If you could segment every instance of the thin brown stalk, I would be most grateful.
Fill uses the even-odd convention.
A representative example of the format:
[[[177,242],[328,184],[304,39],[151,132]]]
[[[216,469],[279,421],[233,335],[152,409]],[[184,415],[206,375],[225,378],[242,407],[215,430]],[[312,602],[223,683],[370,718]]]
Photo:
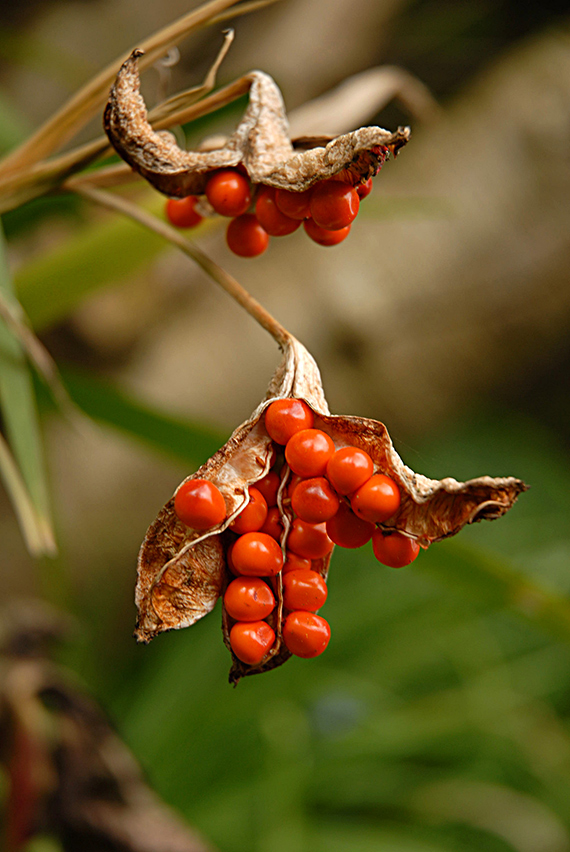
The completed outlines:
[[[267,331],[282,348],[291,340],[291,335],[259,302],[252,297],[238,281],[174,228],[163,222],[123,197],[83,184],[74,187],[74,191],[86,198],[109,209],[119,212],[133,219],[161,236],[180,249],[193,260]]]

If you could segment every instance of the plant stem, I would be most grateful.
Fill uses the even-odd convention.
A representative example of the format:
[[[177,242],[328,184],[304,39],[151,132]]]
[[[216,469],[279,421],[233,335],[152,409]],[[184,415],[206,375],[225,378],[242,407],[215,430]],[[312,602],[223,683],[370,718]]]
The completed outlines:
[[[251,296],[239,282],[175,229],[121,196],[83,184],[68,187],[78,194],[98,204],[126,215],[158,234],[179,248],[195,262],[234,299],[271,335],[282,349],[291,341],[291,335],[260,303]]]

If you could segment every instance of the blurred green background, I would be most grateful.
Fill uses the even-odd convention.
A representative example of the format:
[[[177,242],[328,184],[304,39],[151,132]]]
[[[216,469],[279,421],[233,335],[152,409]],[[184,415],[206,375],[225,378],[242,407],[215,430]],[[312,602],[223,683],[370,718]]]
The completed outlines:
[[[236,22],[237,38],[219,78],[224,83],[256,66],[274,74],[292,108],[372,65],[397,64],[423,79],[444,107],[439,121],[425,125],[394,103],[369,120],[390,128],[409,122],[414,132],[409,147],[380,174],[346,244],[323,250],[298,234],[273,242],[264,257],[246,262],[228,254],[220,227],[198,230],[196,240],[274,313],[318,358],[332,411],[376,417],[387,424],[407,465],[429,476],[516,475],[532,486],[505,519],[464,529],[459,538],[435,545],[408,568],[397,572],[378,565],[369,550],[334,552],[325,615],[333,635],[327,653],[314,661],[294,659],[273,672],[227,686],[228,654],[221,641],[219,609],[191,629],[162,636],[147,647],[135,646],[133,590],[137,549],[151,520],[183,477],[206,459],[258,403],[278,359],[273,342],[183,257],[134,225],[65,195],[41,199],[3,216],[10,275],[23,307],[59,366],[72,399],[91,417],[77,429],[57,412],[41,379],[35,381],[59,556],[34,560],[28,555],[7,497],[0,493],[0,574],[6,607],[31,594],[74,615],[76,628],[60,657],[102,705],[145,770],[151,786],[222,852],[567,852],[570,848],[570,650],[569,241],[570,11],[566,3],[529,4],[438,0],[286,0]],[[65,2],[5,4],[0,8],[0,145],[5,152],[56,108],[82,82],[131,44],[188,9],[183,2]],[[148,101],[199,81],[220,44],[219,27],[188,39],[169,80],[147,73]],[[242,103],[186,129],[189,143],[236,122]],[[163,201],[149,190],[138,191],[137,200],[159,211]]]

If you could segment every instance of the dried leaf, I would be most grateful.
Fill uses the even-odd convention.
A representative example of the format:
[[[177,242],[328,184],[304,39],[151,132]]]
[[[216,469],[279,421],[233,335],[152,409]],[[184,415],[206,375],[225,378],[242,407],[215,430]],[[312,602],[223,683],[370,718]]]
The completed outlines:
[[[112,144],[121,157],[160,191],[168,195],[181,197],[204,192],[209,172],[213,170],[244,165],[252,182],[300,192],[318,181],[341,174],[355,184],[366,180],[377,172],[389,151],[394,155],[409,140],[409,128],[399,128],[394,134],[379,127],[364,127],[333,139],[315,138],[309,147],[303,139],[303,150],[295,150],[295,143],[291,140],[281,93],[272,78],[260,71],[252,71],[242,79],[249,83],[249,105],[234,134],[219,149],[204,151],[182,151],[171,134],[155,132],[148,121],[146,107],[141,95],[137,60],[143,51],[135,50],[122,66],[110,94],[104,117],[104,126]]]
[[[264,410],[274,399],[295,397],[304,400],[315,413],[315,427],[327,432],[337,447],[354,446],[367,451],[374,463],[374,472],[386,474],[398,484],[402,497],[400,508],[382,527],[387,530],[396,530],[415,540],[423,547],[457,533],[465,525],[484,519],[498,518],[509,509],[526,486],[519,479],[482,477],[462,483],[450,478],[436,481],[415,473],[403,463],[394,448],[385,425],[371,419],[330,415],[322,388],[319,370],[311,355],[294,337],[284,344],[284,357],[271,383],[266,397],[250,418],[237,428],[226,444],[194,474],[186,479],[204,478],[213,482],[223,494],[228,509],[225,522],[203,533],[193,531],[180,522],[173,510],[174,497],[168,502],[150,528],[140,550],[136,599],[139,614],[136,637],[146,643],[160,632],[187,626],[211,611],[229,579],[225,553],[234,533],[227,529],[248,502],[249,489],[267,473],[273,462],[273,446],[264,424]],[[274,588],[279,604],[269,620],[277,636],[275,644],[259,665],[250,667],[235,658],[229,679],[235,683],[240,677],[268,670],[281,664],[291,655],[282,642],[283,613],[281,580],[278,574]],[[285,552],[292,512],[284,495],[289,473],[286,463],[281,472],[282,481],[278,502],[284,529],[281,544]],[[330,556],[312,564],[326,580]],[[226,645],[232,621],[224,610],[223,626]]]

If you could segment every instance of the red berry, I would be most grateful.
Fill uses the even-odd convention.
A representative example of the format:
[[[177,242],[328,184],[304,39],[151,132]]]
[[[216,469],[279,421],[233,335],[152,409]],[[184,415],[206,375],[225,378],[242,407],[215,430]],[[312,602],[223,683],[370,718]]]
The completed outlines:
[[[166,216],[172,225],[181,228],[191,228],[197,226],[204,218],[195,210],[195,206],[198,201],[197,196],[191,195],[183,198],[173,198],[167,200],[165,210]]]
[[[312,563],[311,559],[302,557],[290,551],[286,551],[286,558],[283,566],[282,573],[284,576],[288,572],[301,569],[308,570],[312,570]]]
[[[283,627],[283,638],[287,647],[292,654],[304,658],[311,658],[319,655],[325,650],[330,639],[330,628],[326,620],[315,614],[303,611],[296,611],[288,614]]]
[[[351,549],[360,547],[367,543],[371,538],[375,528],[374,524],[361,519],[354,514],[346,503],[341,503],[338,512],[326,524],[327,533],[330,539],[336,544],[342,547]]]
[[[224,499],[218,488],[210,480],[200,479],[191,479],[181,485],[176,492],[174,500],[174,511],[178,518],[187,526],[200,531],[208,529],[222,523],[226,516],[226,507]]]
[[[280,484],[280,478],[275,471],[270,471],[267,475],[254,484],[256,488],[264,497],[268,506],[269,507],[277,505],[277,495]]]
[[[289,440],[285,448],[285,457],[288,465],[293,472],[304,478],[318,477],[324,474],[328,462],[335,450],[334,443],[326,433],[317,429],[305,429],[294,434]]]
[[[283,213],[276,204],[275,197],[275,190],[271,187],[265,187],[258,196],[255,207],[255,213],[260,224],[270,236],[284,236],[292,233],[301,225],[299,220],[288,216]]]
[[[310,523],[319,523],[327,521],[335,515],[339,507],[339,501],[338,496],[324,477],[317,477],[302,480],[293,491],[291,502],[293,510],[301,519]]]
[[[280,541],[283,530],[283,525],[282,525],[280,512],[277,506],[274,506],[268,509],[266,520],[260,530],[278,541]]]
[[[226,233],[226,241],[228,246],[233,253],[242,257],[252,257],[261,255],[267,248],[269,244],[269,236],[266,231],[262,228],[254,214],[245,213],[236,218],[232,219],[228,225]]]
[[[295,433],[313,426],[313,413],[307,404],[300,399],[286,398],[274,401],[267,408],[265,414],[265,427],[270,437],[278,444],[286,444]]]
[[[341,229],[335,230],[331,230],[325,229],[316,224],[313,219],[308,219],[304,221],[303,226],[308,236],[314,241],[320,245],[325,246],[333,246],[343,241],[349,234],[351,226],[349,225]]]
[[[249,665],[256,665],[260,663],[275,642],[275,634],[272,628],[264,621],[257,621],[253,622],[237,622],[230,630],[230,644],[235,655],[243,662]]]
[[[369,195],[372,190],[373,186],[372,182],[372,178],[369,178],[366,182],[359,184],[356,189],[358,195],[361,200]]]
[[[263,496],[257,488],[253,487],[249,489],[249,501],[245,507],[229,526],[236,533],[240,535],[248,532],[252,532],[260,530],[265,522],[268,512],[267,504]]]
[[[283,576],[283,599],[284,607],[289,610],[300,610],[314,612],[324,605],[328,592],[326,583],[322,576],[313,570],[293,570]]]
[[[398,486],[392,479],[382,474],[377,474],[372,477],[351,495],[351,508],[357,516],[372,523],[380,523],[393,516],[400,506],[401,498]]]
[[[251,532],[243,535],[234,543],[231,555],[234,570],[238,575],[253,576],[273,576],[279,573],[283,564],[283,556],[280,545],[270,535],[260,532]]]
[[[299,220],[310,218],[310,200],[313,189],[312,187],[307,190],[301,192],[297,192],[281,189],[277,189],[275,195],[275,201],[278,208],[288,217]]]
[[[236,217],[246,212],[251,202],[251,194],[247,178],[235,170],[222,170],[213,174],[206,183],[205,193],[208,200],[216,212],[223,216]]]
[[[293,521],[287,540],[287,547],[297,555],[309,559],[318,559],[323,557],[332,551],[334,544],[328,536],[325,523],[317,524],[310,524],[298,518]]]
[[[377,529],[372,536],[372,543],[374,554],[378,561],[385,565],[395,568],[403,567],[415,560],[419,553],[420,548],[418,543],[414,540],[397,532],[385,534],[382,529]]]
[[[342,229],[351,224],[356,217],[358,212],[360,201],[357,191],[349,184],[341,181],[327,180],[316,185],[312,194],[310,204],[311,215],[316,225],[328,230],[337,230]]]
[[[373,461],[367,453],[355,447],[344,447],[337,450],[327,464],[326,475],[336,491],[342,495],[350,494],[372,477],[373,471]]]
[[[229,584],[224,595],[224,604],[229,615],[238,621],[257,621],[265,618],[271,613],[275,606],[275,600],[272,590],[264,581],[257,577],[238,577]]]

